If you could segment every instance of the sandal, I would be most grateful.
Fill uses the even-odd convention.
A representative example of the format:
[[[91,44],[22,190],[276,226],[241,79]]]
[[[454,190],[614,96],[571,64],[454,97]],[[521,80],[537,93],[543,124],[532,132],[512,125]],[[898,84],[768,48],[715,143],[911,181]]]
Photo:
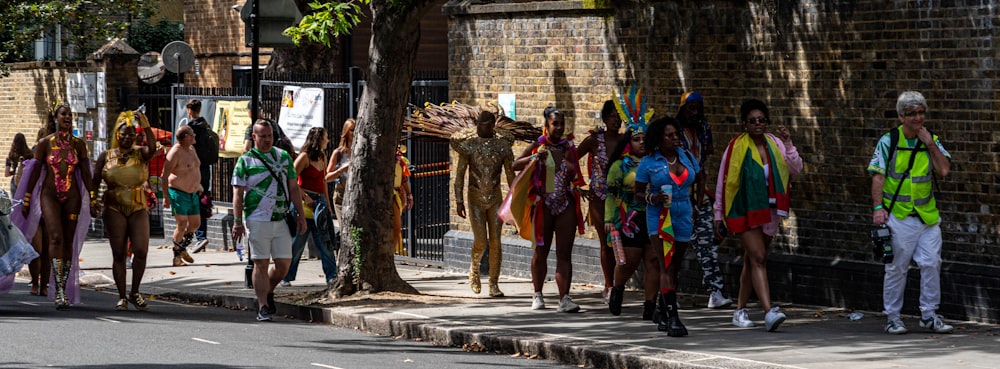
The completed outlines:
[[[127,311],[128,309],[128,304],[126,299],[122,298],[123,299],[119,299],[115,307],[116,312],[117,311]]]
[[[137,293],[137,294],[132,295],[129,301],[134,305],[137,310],[142,311],[149,311],[148,305],[142,295]]]

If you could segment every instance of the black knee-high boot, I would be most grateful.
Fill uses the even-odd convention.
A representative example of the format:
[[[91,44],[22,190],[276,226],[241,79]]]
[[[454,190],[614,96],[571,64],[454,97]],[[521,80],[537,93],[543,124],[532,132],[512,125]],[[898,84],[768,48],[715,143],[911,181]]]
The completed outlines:
[[[677,298],[676,291],[670,291],[661,296],[662,303],[666,311],[658,327],[660,331],[667,331],[669,337],[679,337],[686,336],[688,333],[686,328],[681,321],[679,317],[679,305],[677,302]]]

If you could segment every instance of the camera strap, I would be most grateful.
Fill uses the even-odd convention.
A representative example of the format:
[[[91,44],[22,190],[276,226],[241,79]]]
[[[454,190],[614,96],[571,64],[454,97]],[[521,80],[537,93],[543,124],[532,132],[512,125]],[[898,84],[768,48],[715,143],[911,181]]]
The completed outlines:
[[[888,206],[887,211],[890,215],[902,186],[906,179],[910,176],[910,172],[914,164],[918,150],[923,143],[918,139],[916,144],[912,149],[907,168],[904,172],[904,177],[900,180]],[[890,158],[891,163],[887,165],[895,165],[896,154],[898,151],[899,129],[897,128],[890,131],[890,138],[892,142],[892,148]]]

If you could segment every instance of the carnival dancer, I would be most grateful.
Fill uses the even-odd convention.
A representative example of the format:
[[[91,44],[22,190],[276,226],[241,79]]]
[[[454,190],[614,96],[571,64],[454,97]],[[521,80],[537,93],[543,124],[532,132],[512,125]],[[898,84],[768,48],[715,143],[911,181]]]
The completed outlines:
[[[411,175],[409,168],[409,161],[405,156],[406,150],[406,146],[402,145],[398,145],[395,156],[394,177],[393,227],[394,231],[393,236],[393,242],[395,254],[406,256],[408,251],[404,248],[402,240],[402,213],[413,207],[414,201],[409,184],[409,178]]]
[[[607,233],[602,223],[606,216],[604,212],[608,191],[607,169],[609,162],[609,151],[617,146],[622,137],[620,131],[623,121],[611,99],[604,102],[600,115],[604,126],[589,131],[589,135],[581,143],[578,148],[581,157],[587,156],[587,167],[589,179],[589,189],[586,193],[588,204],[587,222],[596,228],[600,247],[599,251],[601,268],[604,276],[605,284],[601,294],[603,299],[606,304],[613,283],[615,266],[613,251],[607,245]]]
[[[110,149],[100,154],[96,162],[92,188],[99,188],[102,182],[107,182],[107,188],[103,196],[103,201],[97,200],[92,210],[95,216],[102,214],[105,227],[107,231],[113,259],[112,270],[119,297],[115,308],[119,311],[127,311],[129,302],[140,311],[148,310],[148,304],[139,292],[139,287],[146,267],[149,239],[149,216],[145,186],[149,176],[148,163],[155,153],[155,146],[135,146],[137,130],[142,130],[137,133],[145,136],[145,142],[154,142],[154,136],[145,115],[138,111],[121,112],[116,122]],[[126,260],[130,245],[132,253],[132,282],[130,292],[126,296]]]
[[[545,127],[542,136],[528,147],[514,163],[514,170],[533,170],[532,185],[528,198],[531,205],[531,240],[535,248],[531,263],[532,282],[534,289],[532,309],[537,310],[545,308],[542,291],[547,271],[547,259],[554,237],[556,242],[556,269],[555,276],[559,299],[558,312],[578,312],[581,308],[568,296],[572,279],[572,251],[575,238],[574,231],[584,232],[584,221],[580,204],[580,187],[585,184],[579,165],[579,158],[573,141],[572,128],[567,126],[565,115],[556,108],[550,106],[544,110]]]
[[[500,297],[504,295],[498,286],[502,256],[500,236],[502,225],[497,214],[503,198],[500,186],[501,171],[505,172],[508,185],[513,182],[514,174],[512,167],[514,137],[509,131],[495,129],[497,118],[491,111],[482,111],[475,122],[475,126],[466,128],[452,135],[450,144],[459,157],[454,188],[456,199],[456,213],[463,218],[468,216],[474,237],[469,274],[469,283],[473,293],[481,293],[480,264],[484,253],[489,247],[489,296]],[[466,191],[465,182],[467,171],[469,180],[467,195],[469,203],[469,208],[467,213],[463,195]]]
[[[634,191],[636,173],[642,159],[647,154],[644,141],[646,136],[647,122],[653,115],[653,109],[649,108],[641,93],[636,90],[631,94],[623,94],[623,90],[619,89],[613,108],[622,121],[627,122],[626,133],[613,150],[609,159],[611,163],[606,170],[608,191],[604,212],[605,234],[620,233],[620,245],[612,245],[615,265],[613,286],[609,298],[609,311],[614,315],[620,315],[624,296],[625,283],[633,276],[641,260],[644,266],[644,298],[642,320],[652,320],[654,310],[654,299],[659,288],[659,278],[661,269],[659,252],[651,246],[647,231],[645,203],[641,201]]]
[[[26,168],[23,178],[28,178],[27,182],[19,187],[15,198],[24,198],[20,213],[16,209],[12,220],[29,239],[34,237],[39,221],[43,219],[48,236],[48,248],[51,259],[54,288],[49,290],[49,298],[54,300],[57,309],[63,309],[80,302],[79,285],[79,254],[91,219],[90,210],[93,200],[91,185],[91,167],[85,142],[72,135],[73,117],[69,104],[59,104],[50,114],[49,119],[56,121],[57,131],[39,141],[34,152],[36,161]]]

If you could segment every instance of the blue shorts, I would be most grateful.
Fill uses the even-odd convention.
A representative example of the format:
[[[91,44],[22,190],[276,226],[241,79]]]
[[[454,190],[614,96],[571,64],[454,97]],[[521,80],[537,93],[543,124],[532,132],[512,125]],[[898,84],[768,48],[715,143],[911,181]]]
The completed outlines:
[[[693,213],[691,200],[686,199],[675,199],[672,204],[670,209],[670,213],[675,242],[690,242],[693,231]],[[658,234],[659,211],[648,211],[652,207],[647,207],[647,214],[646,218],[649,235],[653,236]]]

